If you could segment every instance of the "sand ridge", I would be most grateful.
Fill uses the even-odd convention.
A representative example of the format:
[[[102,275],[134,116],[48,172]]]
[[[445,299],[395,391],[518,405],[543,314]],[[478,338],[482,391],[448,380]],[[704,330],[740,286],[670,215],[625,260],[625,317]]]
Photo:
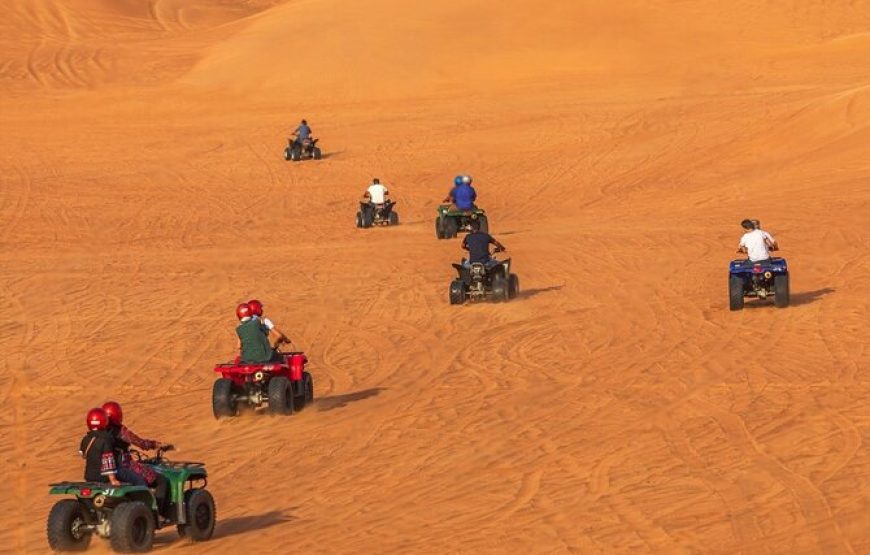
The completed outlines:
[[[870,553],[868,425],[868,209],[866,36],[870,4],[824,2],[707,4],[634,0],[614,5],[602,2],[323,0],[258,1],[12,0],[0,7],[0,347],[0,469],[9,489],[0,499],[0,551],[45,553],[44,521],[52,502],[45,484],[80,475],[76,450],[86,409],[111,397],[123,403],[134,431],[180,445],[179,457],[206,461],[218,509],[216,538],[193,546],[169,531],[158,532],[158,549],[216,553],[294,548],[302,552],[573,552]],[[251,415],[216,423],[209,405],[214,363],[234,356],[233,306],[255,295],[310,359],[318,401],[290,419]],[[525,292],[510,304],[450,307],[446,298],[459,243],[434,239],[434,210],[457,172],[473,174],[495,236],[507,245]],[[725,271],[745,216],[756,217],[779,238],[792,269],[793,307],[727,311]],[[352,226],[356,200],[373,175],[393,189],[402,226],[361,231]],[[280,157],[287,135],[300,117],[308,117],[327,154],[321,162],[289,164]]]

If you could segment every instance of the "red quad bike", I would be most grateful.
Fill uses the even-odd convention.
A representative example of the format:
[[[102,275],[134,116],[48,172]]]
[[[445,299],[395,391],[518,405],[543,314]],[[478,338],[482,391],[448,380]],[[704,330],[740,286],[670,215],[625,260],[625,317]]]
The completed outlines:
[[[300,410],[314,399],[312,375],[305,370],[308,360],[304,353],[298,352],[281,353],[281,362],[257,363],[241,363],[238,356],[233,363],[217,364],[213,370],[222,376],[214,382],[212,397],[214,418],[238,416],[240,402],[255,408],[267,404],[271,413],[275,415],[288,415]]]

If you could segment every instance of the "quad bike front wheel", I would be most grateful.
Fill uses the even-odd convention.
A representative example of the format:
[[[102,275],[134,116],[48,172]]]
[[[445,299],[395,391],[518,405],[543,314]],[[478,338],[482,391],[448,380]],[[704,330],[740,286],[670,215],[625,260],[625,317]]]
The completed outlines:
[[[214,531],[216,516],[216,510],[214,500],[210,492],[204,489],[192,489],[185,492],[184,497],[184,507],[186,520],[185,524],[177,524],[177,530],[180,537],[187,537],[196,542],[205,541],[211,538]]]
[[[151,509],[140,501],[126,501],[112,511],[110,541],[113,549],[118,552],[145,552],[151,550],[153,543],[155,523]]]
[[[322,157],[322,153],[320,148],[318,147],[314,147],[312,151],[312,158],[316,160],[320,160]]]
[[[291,160],[291,148],[289,147],[285,147],[283,154],[285,161],[287,161]]]
[[[744,309],[744,284],[743,279],[735,276],[729,277],[729,307],[731,311],[736,311]]]
[[[784,308],[788,306],[790,302],[789,279],[789,275],[778,275],[774,277],[774,302],[776,307],[780,308]]]
[[[88,548],[91,538],[91,533],[81,529],[88,524],[85,509],[79,501],[71,499],[65,499],[56,503],[52,508],[48,516],[46,529],[49,546],[55,551],[84,551]]]

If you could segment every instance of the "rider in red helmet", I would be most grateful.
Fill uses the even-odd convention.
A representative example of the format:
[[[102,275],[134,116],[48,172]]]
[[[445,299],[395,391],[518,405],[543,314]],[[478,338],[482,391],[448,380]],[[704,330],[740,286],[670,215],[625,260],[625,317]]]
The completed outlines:
[[[280,360],[280,356],[270,343],[268,337],[268,332],[259,319],[255,319],[249,303],[241,303],[236,310],[236,314],[240,322],[236,329],[239,341],[240,361],[244,363],[262,363]]]
[[[109,483],[115,486],[122,485],[117,476],[117,467],[114,453],[112,436],[107,430],[109,423],[108,417],[102,408],[93,408],[87,413],[86,422],[89,431],[83,437],[80,444],[80,454],[85,461],[84,480],[88,482]]]
[[[289,339],[281,330],[276,327],[272,321],[263,315],[263,310],[264,306],[262,302],[253,298],[247,303],[252,315],[252,319],[259,321],[262,325],[266,333],[267,337],[271,335],[275,335],[275,348],[282,343],[289,343]]]
[[[114,443],[114,449],[119,468],[119,477],[122,481],[138,485],[146,485],[156,488],[155,496],[158,503],[158,512],[165,517],[170,499],[167,479],[130,455],[130,449],[131,445],[143,450],[154,450],[162,446],[160,442],[139,437],[123,424],[123,412],[120,404],[114,401],[108,401],[102,407],[108,417],[109,423],[107,429],[111,435]]]

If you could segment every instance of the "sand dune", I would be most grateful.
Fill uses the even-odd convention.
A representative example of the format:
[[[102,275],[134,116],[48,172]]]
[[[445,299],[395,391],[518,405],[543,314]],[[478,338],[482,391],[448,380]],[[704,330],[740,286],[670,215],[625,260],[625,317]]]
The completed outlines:
[[[599,2],[332,0],[9,0],[0,9],[0,328],[0,470],[10,491],[0,497],[0,552],[45,553],[46,483],[81,474],[76,452],[85,410],[111,397],[123,403],[135,431],[182,446],[181,457],[207,461],[220,521],[213,541],[193,546],[170,531],[158,533],[158,549],[226,553],[239,551],[484,553],[559,552],[870,553],[870,484],[867,317],[870,302],[867,55],[870,6],[866,2]],[[254,295],[310,357],[318,401],[303,413],[281,420],[255,414],[216,423],[209,408],[213,364],[234,356],[233,306]],[[473,173],[495,235],[507,245],[525,292],[511,304],[450,307],[445,297],[459,243],[434,239],[433,212],[456,173]],[[741,313],[728,312],[724,274],[746,216],[757,217],[778,237],[791,264],[793,305],[784,311],[750,302]],[[361,232],[353,227],[355,201],[372,175],[393,187],[403,226]],[[282,144],[300,116],[309,118],[326,151],[324,161],[291,165],[281,159]]]

